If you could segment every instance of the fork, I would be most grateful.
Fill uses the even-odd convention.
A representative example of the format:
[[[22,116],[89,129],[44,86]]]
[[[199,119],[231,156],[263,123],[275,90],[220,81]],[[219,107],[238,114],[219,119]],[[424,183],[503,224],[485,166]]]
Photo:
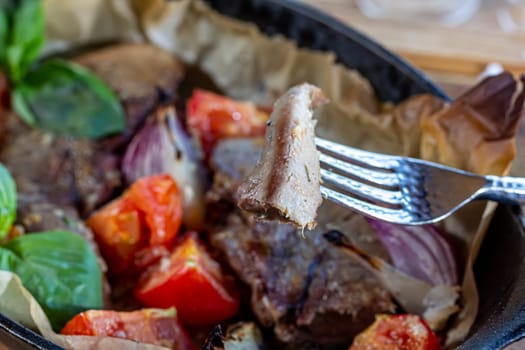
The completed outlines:
[[[462,207],[474,200],[483,199],[512,204],[525,204],[525,178],[490,176],[482,176],[430,162],[412,158],[380,154],[357,149],[320,138],[316,138],[317,148],[320,152],[321,174],[322,181],[321,192],[324,198],[365,215],[398,224],[417,225],[434,223],[448,217]]]

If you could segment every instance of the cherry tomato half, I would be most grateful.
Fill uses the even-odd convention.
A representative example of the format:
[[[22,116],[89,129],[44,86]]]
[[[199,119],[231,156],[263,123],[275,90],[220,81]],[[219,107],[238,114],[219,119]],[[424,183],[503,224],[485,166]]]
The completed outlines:
[[[142,215],[136,210],[133,204],[126,198],[120,198],[111,202],[101,209],[96,212],[88,219],[87,223],[94,233],[97,242],[102,254],[107,262],[110,271],[117,273],[124,271],[133,263],[135,253],[146,243],[146,235],[143,234],[144,227]]]
[[[203,147],[205,154],[209,155],[217,141],[222,138],[229,137],[239,137],[260,136],[264,135],[268,114],[256,108],[252,103],[235,101],[226,97],[207,91],[196,89],[187,103],[187,108],[188,124],[190,128],[199,138]]]
[[[414,315],[402,314],[404,315],[377,315],[374,323],[368,328],[356,337],[352,345],[349,350],[440,350],[439,341],[437,337],[428,326],[425,321],[418,316]]]
[[[162,245],[170,248],[173,243],[181,225],[182,217],[182,197],[179,189],[174,179],[169,174],[162,174],[141,178],[133,184],[125,195],[125,198],[129,199],[138,211],[143,214],[148,228],[150,230],[149,241],[149,246]]]
[[[153,269],[147,272],[141,279],[135,293],[136,298],[146,306],[163,308],[174,306],[177,310],[180,319],[183,324],[194,325],[208,325],[217,323],[229,318],[237,313],[239,306],[238,293],[231,281],[224,277],[217,262],[213,260],[194,232],[185,236],[181,243],[177,245],[168,259],[164,259]]]
[[[107,310],[91,310],[83,312],[77,315],[68,322],[62,330],[60,334],[71,335],[107,336],[127,339],[145,343],[163,346],[178,350],[192,350],[196,349],[186,333],[177,320],[177,314],[174,308],[164,310],[158,309],[146,309],[130,312],[119,312]]]
[[[134,183],[128,191],[93,214],[86,222],[93,231],[98,244],[111,272],[118,273],[133,270],[136,265],[143,268],[159,259],[162,252],[168,253],[172,246],[181,225],[182,215],[182,197],[175,181],[167,173],[143,178]]]

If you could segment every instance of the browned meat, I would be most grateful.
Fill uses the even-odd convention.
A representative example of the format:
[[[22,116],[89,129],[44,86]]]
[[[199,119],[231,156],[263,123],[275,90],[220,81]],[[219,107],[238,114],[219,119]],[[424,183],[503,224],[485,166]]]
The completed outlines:
[[[226,217],[224,214],[236,209],[238,200],[237,195],[237,189],[242,180],[252,171],[261,155],[264,144],[264,138],[233,138],[229,139],[220,140],[216,145],[209,161],[210,166],[214,170],[213,187],[206,193],[207,211],[207,221],[215,225],[226,225]]]
[[[217,220],[210,230],[210,242],[223,256],[225,260],[242,281],[250,287],[252,308],[259,321],[267,327],[273,327],[276,335],[280,341],[297,345],[306,343],[329,344],[348,344],[356,334],[371,324],[376,313],[393,311],[395,307],[388,292],[372,274],[350,256],[333,247],[323,239],[321,233],[331,229],[338,229],[367,251],[387,259],[387,254],[363,218],[347,211],[332,207],[327,202],[320,211],[318,228],[303,239],[295,226],[274,221],[258,222],[250,216],[231,207],[231,212],[224,221]],[[220,142],[212,156],[211,165],[215,171],[214,184],[207,198],[212,202],[220,199],[234,201],[235,189],[255,161],[246,155],[257,157],[257,142],[233,139]]]
[[[250,176],[239,186],[239,206],[244,209],[267,219],[291,222],[301,228],[314,228],[318,209],[322,201],[320,190],[320,174],[319,157],[315,144],[313,109],[326,101],[322,91],[313,85],[303,84],[292,88],[277,100],[269,121],[266,134],[266,143],[260,160]]]
[[[219,141],[215,147],[209,163],[214,170],[214,181],[215,183],[214,190],[207,193],[213,201],[225,200],[236,203],[238,199],[236,196],[236,190],[243,179],[246,178],[255,166],[262,153],[264,142],[264,138],[230,138]]]
[[[67,230],[79,233],[82,236],[90,243],[94,251],[98,252],[98,248],[94,241],[92,233],[79,217],[75,209],[70,206],[59,207],[49,202],[43,197],[36,195],[26,195],[21,192],[18,196],[17,219],[17,223],[23,226],[25,232],[29,233],[53,230]]]
[[[251,289],[251,305],[260,322],[267,327],[274,326],[274,331],[280,340],[289,343],[313,342],[323,344],[346,343],[372,322],[376,313],[394,311],[394,306],[388,293],[373,276],[357,262],[325,242],[319,233],[306,239],[301,237],[293,226],[276,222],[255,222],[238,214],[231,214],[228,220],[228,227],[217,231],[211,235],[211,243],[224,254],[231,267]]]
[[[75,140],[65,137],[56,137],[44,132],[29,128],[16,115],[10,114],[4,120],[7,129],[0,155],[0,160],[8,167],[16,182],[18,192],[28,196],[38,196],[60,207],[71,207],[80,209],[82,213],[88,213],[97,205],[108,200],[114,189],[121,185],[121,177],[116,155],[99,150],[95,141],[87,140]]]
[[[136,129],[145,119],[148,114],[161,102],[165,99],[170,99],[175,96],[179,83],[182,79],[184,71],[182,63],[170,53],[157,47],[144,44],[119,44],[87,53],[76,58],[76,62],[87,67],[104,80],[108,85],[118,96],[124,108],[126,115],[127,125],[126,132],[118,137],[111,138],[110,146],[117,146],[129,140]]]

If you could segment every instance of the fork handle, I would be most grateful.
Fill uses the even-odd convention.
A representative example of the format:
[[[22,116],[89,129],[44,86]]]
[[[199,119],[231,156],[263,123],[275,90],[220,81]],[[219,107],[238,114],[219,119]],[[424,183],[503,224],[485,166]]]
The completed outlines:
[[[525,178],[511,177],[486,176],[487,182],[486,184],[479,193],[479,198],[486,199],[509,204],[525,204]]]

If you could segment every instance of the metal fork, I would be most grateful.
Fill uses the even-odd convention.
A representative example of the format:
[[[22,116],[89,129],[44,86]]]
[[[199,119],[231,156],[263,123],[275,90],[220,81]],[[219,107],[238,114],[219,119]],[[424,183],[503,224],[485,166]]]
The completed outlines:
[[[513,204],[525,204],[525,178],[482,176],[430,162],[412,158],[379,154],[349,147],[316,137],[316,144],[320,154],[322,186],[321,191],[324,198],[368,216],[395,223],[413,225],[429,224],[442,220],[473,200],[482,199]]]

